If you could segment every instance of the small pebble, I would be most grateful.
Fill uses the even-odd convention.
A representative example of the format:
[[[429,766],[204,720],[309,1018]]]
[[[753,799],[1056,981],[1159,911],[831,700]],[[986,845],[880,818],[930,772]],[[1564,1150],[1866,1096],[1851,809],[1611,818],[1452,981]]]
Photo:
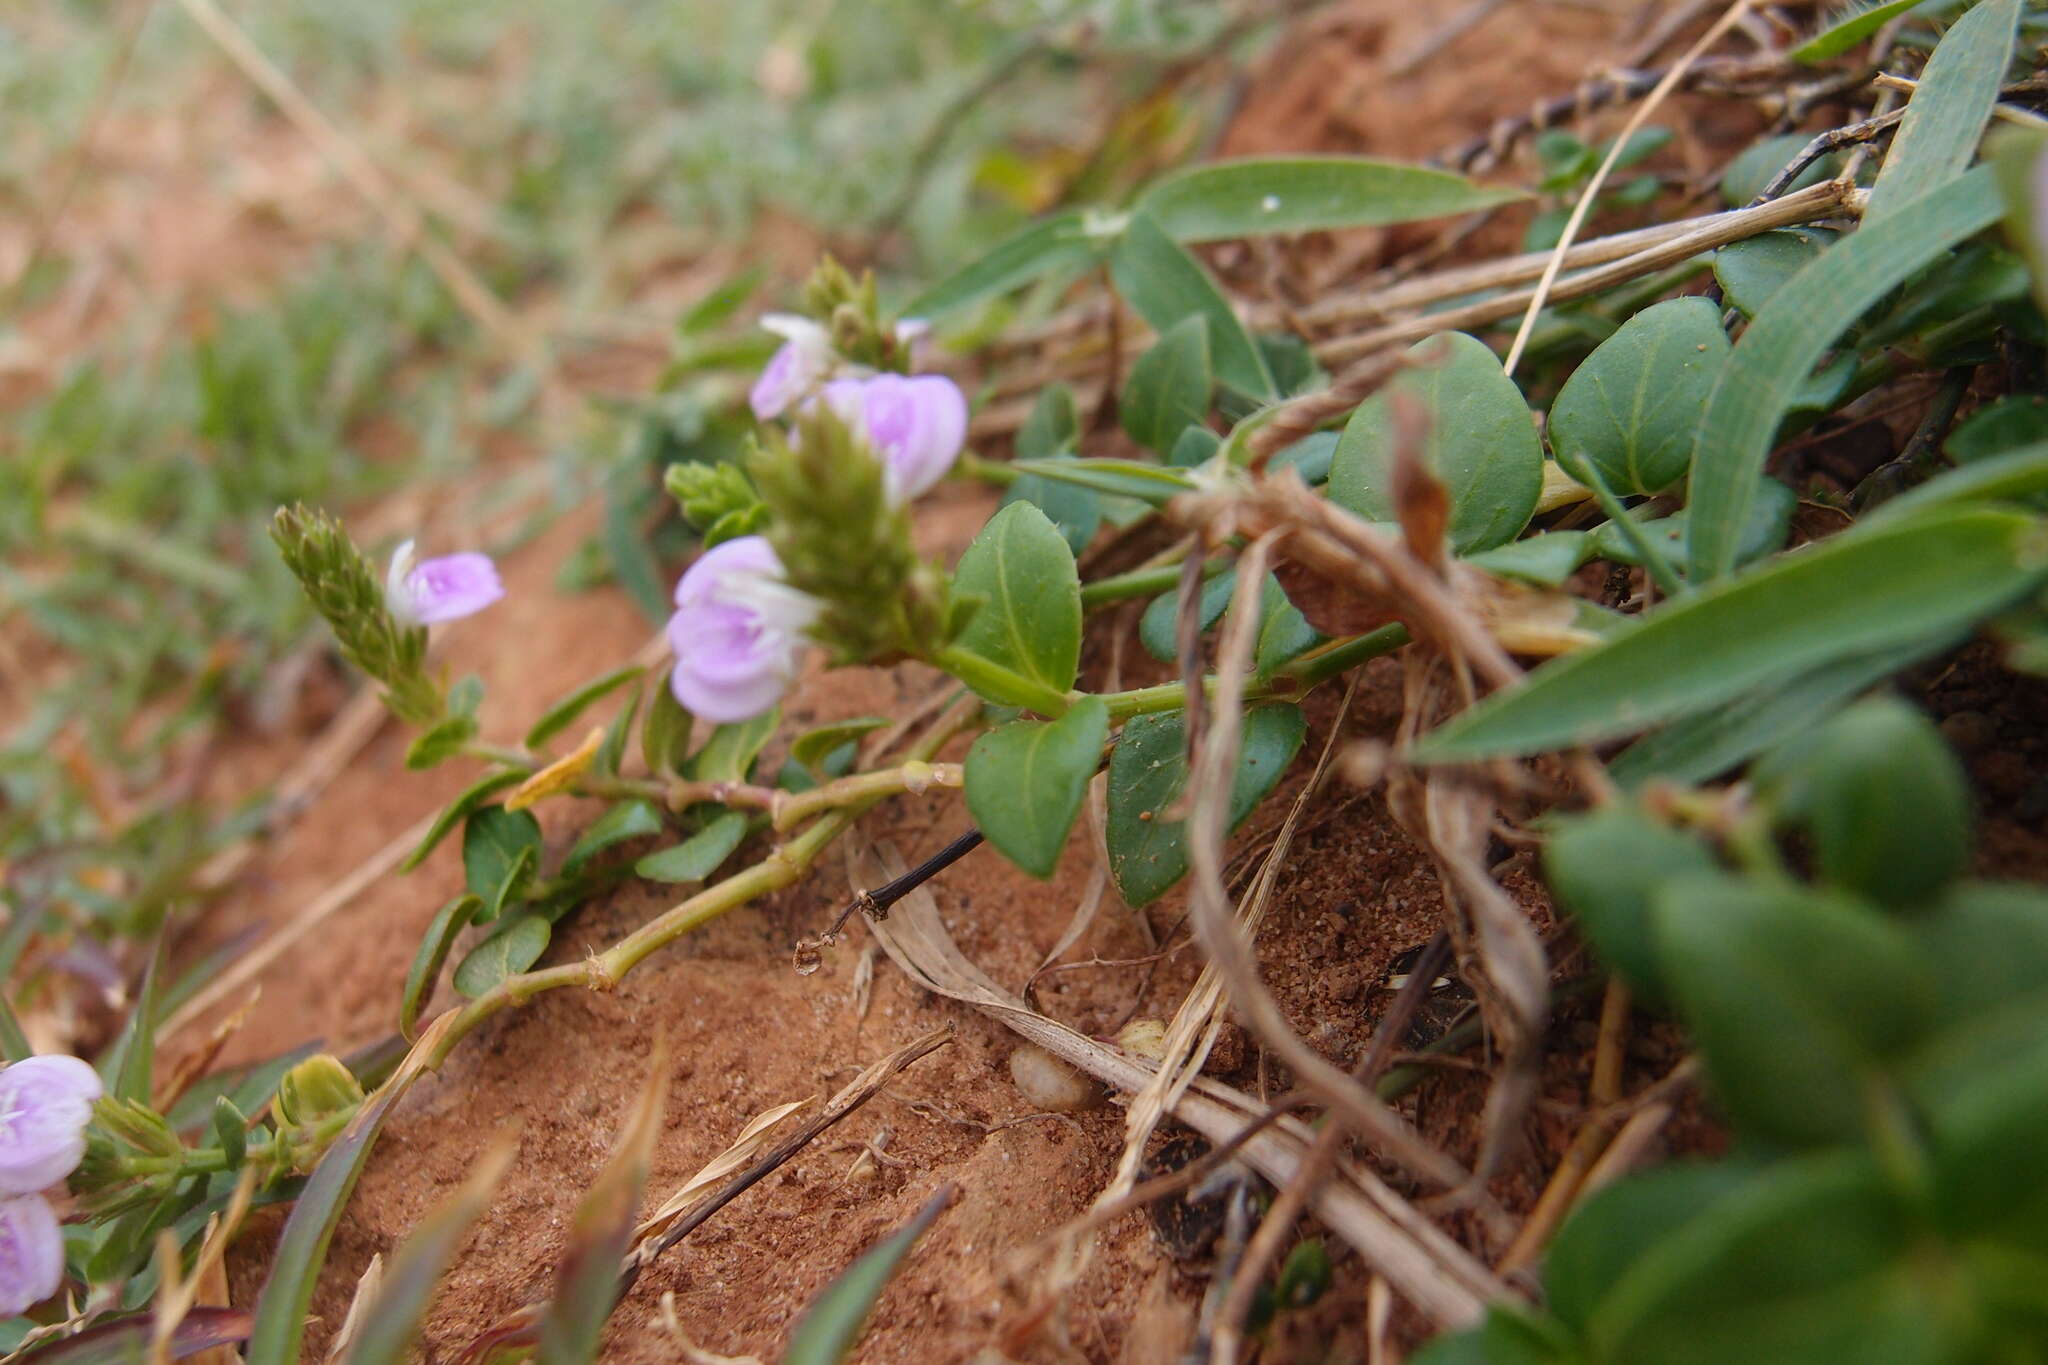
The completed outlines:
[[[1075,1112],[1091,1108],[1100,1103],[1103,1091],[1097,1083],[1040,1047],[1026,1043],[1018,1046],[1009,1057],[1009,1069],[1013,1080],[1028,1102],[1040,1110],[1051,1112]]]

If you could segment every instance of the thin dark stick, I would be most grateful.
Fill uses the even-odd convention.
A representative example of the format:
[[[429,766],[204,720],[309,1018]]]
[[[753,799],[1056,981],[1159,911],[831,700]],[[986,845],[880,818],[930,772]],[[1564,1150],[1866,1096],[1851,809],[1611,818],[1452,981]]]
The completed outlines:
[[[977,828],[971,828],[915,868],[873,891],[861,891],[842,911],[827,936],[836,936],[856,911],[877,920],[886,918],[892,905],[981,844],[985,836]]]
[[[1827,131],[1816,136],[1783,168],[1766,185],[1748,207],[1755,207],[1775,199],[1785,192],[1796,178],[1815,162],[1843,147],[1871,140],[1900,121],[1905,111],[1900,109]]]

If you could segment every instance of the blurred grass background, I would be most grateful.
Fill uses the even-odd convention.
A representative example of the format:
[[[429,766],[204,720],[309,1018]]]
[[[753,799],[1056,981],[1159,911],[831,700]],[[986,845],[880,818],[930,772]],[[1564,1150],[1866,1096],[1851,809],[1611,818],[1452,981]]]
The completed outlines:
[[[878,267],[888,287],[930,277],[1031,214],[1071,200],[1099,201],[1201,148],[1227,109],[1228,88],[1187,83],[1190,63],[1256,39],[1290,8],[1144,0],[748,0],[605,0],[358,0],[344,5],[200,0],[41,0],[0,10],[0,408],[0,867],[11,914],[0,944],[0,977],[38,926],[85,948],[147,934],[209,890],[205,861],[264,826],[263,792],[335,708],[340,679],[265,534],[277,505],[299,499],[343,513],[375,549],[431,526],[438,550],[473,541],[502,552],[551,519],[601,501],[603,529],[561,576],[570,590],[614,579],[655,609],[679,528],[660,514],[658,465],[714,455],[739,437],[733,404],[766,343],[750,319],[788,296],[823,248]],[[267,64],[295,111],[260,87]]]

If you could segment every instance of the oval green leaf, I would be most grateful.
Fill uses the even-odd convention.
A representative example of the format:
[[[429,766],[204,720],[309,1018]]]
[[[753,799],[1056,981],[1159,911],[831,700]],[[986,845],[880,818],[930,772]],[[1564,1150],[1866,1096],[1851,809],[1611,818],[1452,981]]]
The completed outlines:
[[[1164,456],[1173,449],[1182,432],[1206,420],[1212,387],[1207,319],[1196,313],[1164,330],[1157,342],[1134,363],[1120,399],[1119,416],[1125,431],[1139,444]]]
[[[475,895],[465,894],[451,900],[436,913],[421,941],[403,987],[400,1008],[399,1032],[408,1041],[414,1039],[419,1012],[429,997],[458,935],[483,905]]]
[[[1373,521],[1397,521],[1389,484],[1395,428],[1390,407],[1395,395],[1406,395],[1421,405],[1428,423],[1423,439],[1423,457],[1446,487],[1452,504],[1450,538],[1460,554],[1489,549],[1515,539],[1533,515],[1542,490],[1544,454],[1524,397],[1489,348],[1472,336],[1447,332],[1420,342],[1407,353],[1413,364],[1355,411],[1341,437],[1330,472],[1330,496],[1337,503]]]
[[[1551,409],[1549,431],[1559,465],[1582,482],[1591,482],[1584,469],[1590,463],[1617,494],[1649,495],[1663,492],[1683,478],[1689,466],[1699,417],[1732,348],[1720,324],[1720,309],[1701,297],[1671,299],[1638,312],[1582,362],[1562,388]]]
[[[748,818],[743,812],[731,811],[716,817],[702,829],[680,844],[644,856],[635,865],[635,873],[644,879],[674,884],[699,882],[710,876],[738,846],[747,832]]]
[[[1215,374],[1222,382],[1251,397],[1270,400],[1278,397],[1277,388],[1261,351],[1202,265],[1176,243],[1147,214],[1133,214],[1110,259],[1112,280],[1121,298],[1160,334],[1196,315],[1208,320],[1209,345]]]
[[[1078,668],[1082,620],[1079,580],[1072,549],[1044,513],[1029,503],[1016,503],[997,512],[962,556],[954,577],[955,592],[983,599],[954,645],[1040,688],[1063,694],[1072,687]],[[983,677],[972,680],[983,697],[1006,704],[1031,705],[1036,694],[1010,690]]]
[[[547,919],[537,914],[523,914],[507,920],[468,953],[455,970],[453,981],[456,990],[467,998],[476,999],[486,994],[507,978],[527,970],[544,952],[551,938],[551,925]]]
[[[1056,869],[1066,840],[1099,764],[1109,725],[1107,708],[1098,696],[1081,698],[1056,722],[1014,721],[978,738],[965,761],[965,796],[972,817],[990,843],[1033,877],[1049,878]]]
[[[1112,875],[1125,901],[1136,908],[1155,900],[1183,877],[1190,866],[1183,821],[1166,817],[1181,795],[1187,778],[1185,714],[1174,712],[1136,717],[1124,727],[1110,763],[1106,835]],[[1232,786],[1228,823],[1234,830],[1279,781],[1303,741],[1307,729],[1301,711],[1290,704],[1255,708],[1244,716],[1241,759]]]

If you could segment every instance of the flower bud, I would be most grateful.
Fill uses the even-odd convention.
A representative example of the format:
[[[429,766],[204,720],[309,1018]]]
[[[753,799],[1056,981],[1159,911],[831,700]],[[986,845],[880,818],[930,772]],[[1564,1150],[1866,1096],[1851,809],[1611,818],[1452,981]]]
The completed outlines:
[[[164,1118],[141,1102],[109,1096],[99,1101],[95,1113],[99,1123],[105,1130],[143,1153],[154,1156],[178,1156],[183,1152],[183,1146]]]
[[[337,522],[301,505],[280,509],[273,520],[272,538],[285,562],[320,615],[329,623],[345,659],[385,686],[387,703],[399,718],[416,725],[433,725],[446,711],[445,697],[425,671],[427,635],[423,625],[402,623],[393,613],[386,586]]]
[[[305,1126],[358,1107],[365,1098],[363,1090],[351,1072],[336,1058],[329,1054],[317,1054],[293,1066],[280,1081],[276,1097],[276,1110],[283,1123],[290,1126]]]

